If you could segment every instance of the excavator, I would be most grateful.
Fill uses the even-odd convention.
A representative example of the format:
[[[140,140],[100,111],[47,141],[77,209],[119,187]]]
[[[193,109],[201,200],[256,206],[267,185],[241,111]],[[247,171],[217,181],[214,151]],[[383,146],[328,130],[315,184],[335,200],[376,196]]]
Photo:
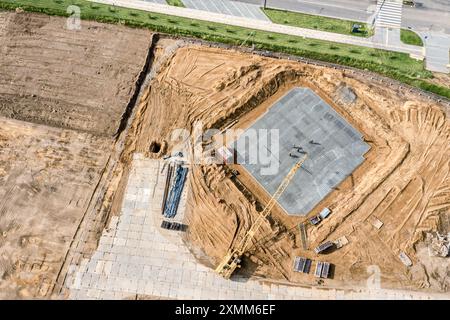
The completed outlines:
[[[253,238],[265,219],[269,214],[280,197],[286,189],[296,173],[307,159],[307,154],[305,154],[292,168],[283,180],[278,188],[267,204],[264,209],[247,232],[243,238],[235,248],[231,248],[218,266],[214,271],[226,279],[230,279],[235,270],[240,267],[243,254],[251,248]]]

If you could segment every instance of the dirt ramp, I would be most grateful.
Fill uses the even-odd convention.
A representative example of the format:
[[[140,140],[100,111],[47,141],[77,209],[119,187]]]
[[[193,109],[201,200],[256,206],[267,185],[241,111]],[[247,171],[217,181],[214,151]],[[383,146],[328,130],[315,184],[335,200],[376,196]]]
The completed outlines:
[[[0,41],[2,45],[0,49],[0,115],[16,119],[63,128],[67,128],[90,132],[95,134],[112,136],[117,130],[126,107],[135,90],[135,84],[145,62],[151,40],[151,32],[144,30],[135,30],[120,26],[101,24],[82,20],[81,30],[67,30],[65,18],[21,13],[0,13]]]

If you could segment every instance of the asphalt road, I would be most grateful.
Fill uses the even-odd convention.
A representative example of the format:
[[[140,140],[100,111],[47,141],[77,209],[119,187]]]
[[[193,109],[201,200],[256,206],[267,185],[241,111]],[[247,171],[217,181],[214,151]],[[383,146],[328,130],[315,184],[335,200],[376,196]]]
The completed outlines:
[[[376,4],[376,0],[279,0],[267,0],[267,6],[269,7],[322,15],[347,19],[362,21],[367,21]],[[402,23],[403,27],[410,27],[414,30],[424,32],[430,31],[450,33],[450,0],[421,0],[418,6],[414,8],[410,7],[404,6]],[[233,0],[237,1],[263,5],[264,0]]]

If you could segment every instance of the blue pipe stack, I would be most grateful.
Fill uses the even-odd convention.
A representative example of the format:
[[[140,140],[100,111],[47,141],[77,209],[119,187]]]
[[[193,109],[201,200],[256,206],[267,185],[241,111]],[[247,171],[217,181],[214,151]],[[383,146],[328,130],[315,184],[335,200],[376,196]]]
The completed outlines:
[[[187,175],[188,169],[183,167],[180,164],[177,168],[176,173],[172,187],[167,198],[164,213],[165,218],[172,218],[176,215],[184,185]]]

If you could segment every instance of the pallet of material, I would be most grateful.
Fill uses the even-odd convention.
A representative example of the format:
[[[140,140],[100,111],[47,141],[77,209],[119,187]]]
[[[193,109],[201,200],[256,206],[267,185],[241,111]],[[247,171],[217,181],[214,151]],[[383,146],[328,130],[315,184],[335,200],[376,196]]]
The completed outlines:
[[[294,261],[294,271],[302,273],[309,273],[312,261],[311,260],[311,259],[300,257],[296,257]]]
[[[405,266],[409,267],[412,266],[412,262],[410,258],[402,251],[401,253],[400,251],[399,258]]]
[[[315,216],[313,217],[309,220],[312,225],[316,225],[320,223],[321,221],[321,220],[320,216]]]
[[[337,249],[339,249],[348,244],[349,242],[347,238],[345,237],[347,236],[343,236],[339,238],[334,241],[334,245],[335,244]]]
[[[326,251],[335,245],[334,244],[334,243],[330,241],[328,241],[320,245],[314,249],[315,253],[319,254]]]
[[[319,261],[316,266],[315,273],[314,272],[315,277],[322,278],[328,278],[330,275],[331,264],[327,262],[321,262]]]
[[[176,222],[172,222],[163,220],[161,224],[161,228],[169,230],[181,231],[185,231],[186,229],[186,225],[181,224]]]
[[[332,211],[328,208],[324,208],[319,214],[319,215],[322,220],[328,217],[328,216],[331,212]]]

